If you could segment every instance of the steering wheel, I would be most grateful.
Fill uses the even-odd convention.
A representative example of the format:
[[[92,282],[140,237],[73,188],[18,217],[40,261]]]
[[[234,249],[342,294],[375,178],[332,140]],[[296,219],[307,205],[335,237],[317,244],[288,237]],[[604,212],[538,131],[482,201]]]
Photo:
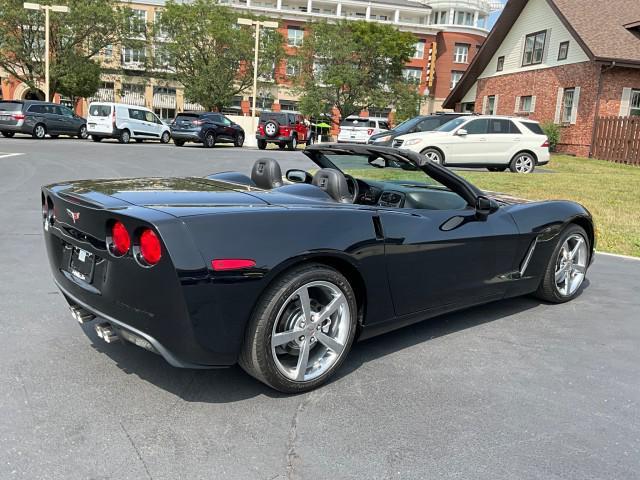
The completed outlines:
[[[344,174],[346,180],[348,185],[349,191],[349,192],[352,196],[351,201],[351,203],[355,203],[358,199],[359,195],[359,186],[358,182],[353,176],[346,174]]]

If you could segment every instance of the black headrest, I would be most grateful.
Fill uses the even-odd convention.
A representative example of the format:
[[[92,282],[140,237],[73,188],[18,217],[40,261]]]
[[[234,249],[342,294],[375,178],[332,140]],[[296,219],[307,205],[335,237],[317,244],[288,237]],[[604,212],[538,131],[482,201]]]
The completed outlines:
[[[352,199],[345,176],[339,171],[335,169],[326,168],[318,171],[313,178],[312,184],[322,189],[332,198],[338,202],[343,203],[351,203]]]
[[[254,164],[251,174],[251,178],[257,187],[264,189],[271,189],[279,187],[283,185],[281,168],[276,160],[268,158],[259,158]]]

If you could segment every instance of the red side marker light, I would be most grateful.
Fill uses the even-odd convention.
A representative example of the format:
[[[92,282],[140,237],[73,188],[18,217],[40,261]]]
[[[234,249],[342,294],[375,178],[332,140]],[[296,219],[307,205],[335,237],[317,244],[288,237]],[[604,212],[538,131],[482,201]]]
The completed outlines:
[[[112,244],[112,253],[118,256],[121,256],[125,254],[129,251],[131,244],[131,240],[128,232],[126,228],[122,222],[116,221],[113,225],[111,230]]]
[[[255,260],[249,259],[216,259],[212,260],[211,264],[214,271],[220,271],[237,270],[250,268],[255,266],[256,264]]]
[[[158,263],[162,255],[162,251],[160,241],[158,237],[154,231],[150,229],[144,229],[140,236],[140,254],[143,260],[149,265],[154,265]]]
[[[543,148],[547,148],[551,145],[550,144],[548,140],[544,140],[546,141],[540,146]]]

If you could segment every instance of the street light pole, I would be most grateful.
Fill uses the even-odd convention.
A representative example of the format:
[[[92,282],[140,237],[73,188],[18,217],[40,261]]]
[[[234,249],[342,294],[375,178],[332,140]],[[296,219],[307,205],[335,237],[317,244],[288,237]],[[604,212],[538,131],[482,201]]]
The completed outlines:
[[[45,100],[50,102],[50,76],[49,72],[50,58],[50,11],[65,13],[69,12],[69,6],[53,5],[41,5],[43,4],[25,2],[23,5],[25,9],[34,10],[44,10],[45,14]]]
[[[279,23],[272,21],[260,21],[244,18],[238,18],[237,23],[240,25],[244,25],[255,26],[255,35],[254,58],[253,86],[252,97],[252,126],[254,133],[257,129],[256,122],[256,105],[257,89],[258,67],[259,50],[260,28],[261,26],[265,28],[277,28]]]

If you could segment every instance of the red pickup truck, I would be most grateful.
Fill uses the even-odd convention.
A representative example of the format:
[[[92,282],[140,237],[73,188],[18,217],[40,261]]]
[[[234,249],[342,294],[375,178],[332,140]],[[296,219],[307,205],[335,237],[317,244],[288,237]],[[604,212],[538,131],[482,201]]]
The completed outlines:
[[[265,149],[268,143],[276,143],[281,150],[287,147],[291,150],[295,150],[298,144],[305,144],[309,145],[314,143],[313,133],[305,122],[302,115],[293,113],[277,112],[262,112],[259,118],[259,122],[256,134],[257,144],[259,149]]]

